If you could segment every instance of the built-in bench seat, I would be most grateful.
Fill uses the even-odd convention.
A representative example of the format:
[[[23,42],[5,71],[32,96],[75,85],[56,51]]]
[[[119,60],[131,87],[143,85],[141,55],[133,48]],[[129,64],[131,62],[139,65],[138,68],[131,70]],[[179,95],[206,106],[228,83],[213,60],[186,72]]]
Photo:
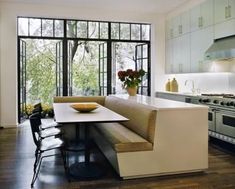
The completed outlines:
[[[95,102],[103,106],[104,106],[105,100],[105,96],[66,96],[60,97],[62,96],[55,96],[53,102],[56,103],[68,103],[85,102]]]
[[[101,135],[108,141],[115,151],[119,153],[121,152],[125,152],[144,151],[153,150],[153,144],[149,142],[145,139],[139,135],[119,123],[97,123],[96,125],[97,132],[100,132],[100,136]]]
[[[112,96],[108,96],[105,100],[105,106],[110,109],[116,112],[129,119],[129,121],[120,123],[101,123],[97,124],[96,128],[104,137],[109,142],[116,152],[125,152],[144,151],[153,150],[154,134],[155,130],[156,114],[156,110],[148,106],[140,104],[133,102],[126,102],[125,100],[121,100],[117,98]]]
[[[91,136],[95,141],[97,145],[109,161],[118,174],[124,179],[163,175],[201,171],[208,167],[208,160],[207,109],[203,108],[176,108],[164,108],[160,111],[155,107],[141,103],[135,100],[129,99],[125,99],[116,96],[98,97],[55,97],[54,102],[96,102],[120,114],[129,119],[129,121],[117,123],[98,123],[94,126],[90,127],[90,132]]]

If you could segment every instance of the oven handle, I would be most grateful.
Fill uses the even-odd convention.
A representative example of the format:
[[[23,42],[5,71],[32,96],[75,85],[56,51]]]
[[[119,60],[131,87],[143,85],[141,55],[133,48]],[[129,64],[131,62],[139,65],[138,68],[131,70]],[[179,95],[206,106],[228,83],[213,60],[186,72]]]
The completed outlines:
[[[223,116],[233,117],[234,119],[235,115],[235,112],[234,111],[224,110],[219,109],[215,109],[214,112],[217,114],[219,114]]]
[[[219,112],[219,110],[215,108],[211,108],[211,112]]]

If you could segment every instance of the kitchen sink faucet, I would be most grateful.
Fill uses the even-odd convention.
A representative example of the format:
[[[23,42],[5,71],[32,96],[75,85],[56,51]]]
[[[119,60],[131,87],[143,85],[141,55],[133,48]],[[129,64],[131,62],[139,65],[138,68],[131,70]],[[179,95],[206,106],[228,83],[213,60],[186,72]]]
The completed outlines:
[[[194,86],[194,81],[192,80],[186,80],[185,83],[185,87],[189,81],[190,82],[192,83],[192,87],[191,90],[193,94],[197,91],[196,90]]]

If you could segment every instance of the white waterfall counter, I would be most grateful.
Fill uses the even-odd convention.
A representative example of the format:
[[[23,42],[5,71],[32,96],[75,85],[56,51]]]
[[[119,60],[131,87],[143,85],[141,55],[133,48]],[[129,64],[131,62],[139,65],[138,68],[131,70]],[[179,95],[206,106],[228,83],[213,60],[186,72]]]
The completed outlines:
[[[130,153],[127,154],[123,153],[118,154],[118,158],[121,160],[126,160],[126,164],[124,163],[122,167],[124,171],[133,165],[133,169],[141,166],[140,172],[132,172],[125,176],[135,175],[142,176],[142,174],[155,175],[162,175],[182,173],[202,171],[208,168],[208,107],[204,106],[158,98],[139,95],[135,96],[121,95],[114,95],[115,97],[126,100],[127,102],[130,101],[139,103],[156,108],[156,126],[154,138],[153,151]],[[137,158],[139,162],[137,163]]]
[[[140,95],[133,96],[125,95],[111,95],[113,96],[127,100],[135,101],[135,102],[147,105],[154,107],[158,110],[183,109],[208,109],[208,107],[206,106],[200,105],[196,105],[188,103],[181,102],[170,100],[159,98],[146,96]]]

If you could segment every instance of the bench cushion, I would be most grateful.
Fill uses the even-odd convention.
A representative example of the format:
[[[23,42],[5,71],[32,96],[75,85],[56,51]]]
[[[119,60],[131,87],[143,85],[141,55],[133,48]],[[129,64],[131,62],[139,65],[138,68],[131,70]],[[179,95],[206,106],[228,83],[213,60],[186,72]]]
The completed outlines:
[[[112,96],[107,96],[105,100],[105,106],[110,109],[123,116],[129,119],[130,120],[126,122],[122,122],[122,124],[128,128],[141,136],[148,141],[152,143],[154,143],[155,128],[156,120],[156,115],[157,113],[156,108],[130,101],[131,100],[126,100]]]
[[[62,96],[64,97],[60,96],[56,96],[55,98],[54,96],[54,103],[68,103],[85,102],[95,102],[99,104],[104,106],[105,96]]]
[[[153,145],[145,139],[129,129],[119,123],[97,123],[96,126],[96,130],[112,145],[113,149],[117,152],[125,152],[144,151],[148,151],[153,149]]]

